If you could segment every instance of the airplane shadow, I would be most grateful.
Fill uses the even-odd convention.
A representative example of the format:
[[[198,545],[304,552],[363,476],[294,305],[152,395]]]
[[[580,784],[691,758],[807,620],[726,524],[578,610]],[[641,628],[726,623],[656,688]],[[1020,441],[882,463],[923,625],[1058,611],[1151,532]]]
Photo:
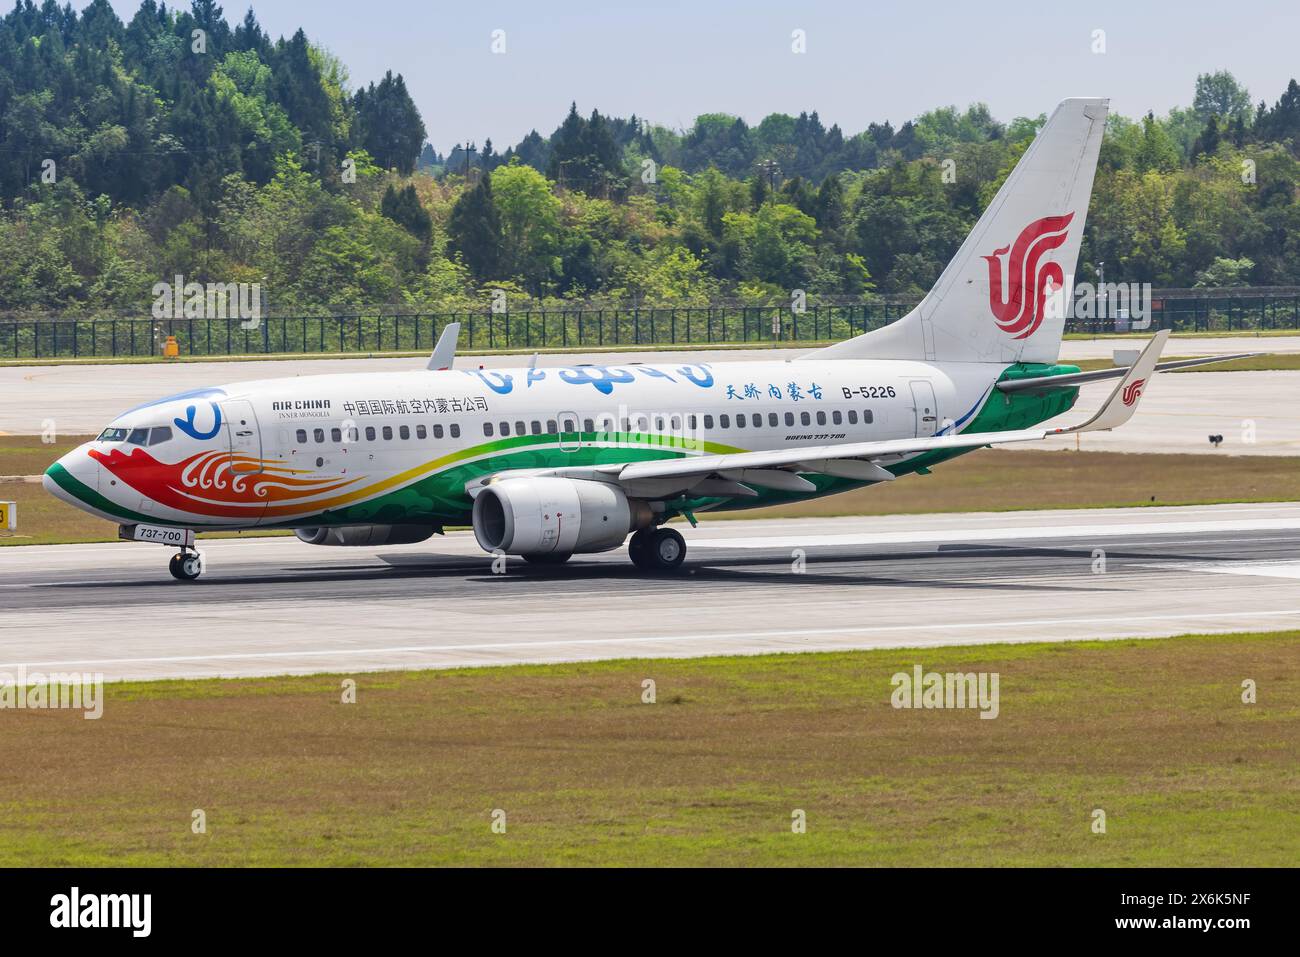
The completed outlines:
[[[623,557],[577,559],[560,566],[532,565],[514,557],[508,560],[505,574],[492,574],[490,555],[479,559],[430,555],[379,556],[384,565],[286,566],[274,573],[224,574],[216,568],[195,583],[176,583],[164,573],[160,578],[114,581],[42,583],[33,587],[60,589],[142,589],[187,587],[207,597],[241,587],[391,582],[407,579],[463,580],[467,585],[491,584],[517,587],[544,582],[578,584],[634,582],[680,588],[714,584],[813,584],[846,587],[925,587],[964,590],[1067,592],[1114,590],[1106,584],[1107,577],[1124,573],[1115,566],[1127,561],[1155,562],[1224,561],[1224,555],[1174,554],[1145,551],[1108,550],[1109,575],[1090,575],[1091,549],[1000,546],[967,547],[950,545],[927,551],[859,552],[843,549],[811,551],[801,572],[795,573],[788,553],[689,557],[680,570],[663,573],[641,573]],[[1076,571],[1080,574],[1080,584],[1035,584],[1034,575],[1056,575]],[[818,569],[831,566],[854,566],[837,572]],[[982,559],[999,559],[995,565],[979,564]],[[972,560],[956,568],[953,560]],[[1033,566],[1022,563],[1033,559],[1043,560]],[[1004,580],[1022,574],[1020,581]]]

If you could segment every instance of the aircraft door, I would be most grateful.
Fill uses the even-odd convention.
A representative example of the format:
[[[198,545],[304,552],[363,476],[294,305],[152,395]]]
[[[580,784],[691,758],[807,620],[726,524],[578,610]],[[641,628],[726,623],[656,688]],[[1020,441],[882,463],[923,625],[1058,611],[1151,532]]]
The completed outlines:
[[[930,381],[918,380],[910,383],[915,419],[915,437],[927,437],[935,435],[939,430],[939,413],[934,389]]]
[[[221,404],[229,444],[232,474],[253,474],[263,472],[263,455],[260,431],[252,404],[246,400],[227,400]]]

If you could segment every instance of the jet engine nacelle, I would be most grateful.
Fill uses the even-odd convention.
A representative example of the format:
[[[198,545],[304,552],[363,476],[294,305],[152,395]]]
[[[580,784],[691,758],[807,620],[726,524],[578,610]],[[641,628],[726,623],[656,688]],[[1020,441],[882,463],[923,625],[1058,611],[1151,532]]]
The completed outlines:
[[[643,503],[630,501],[620,487],[602,482],[548,477],[525,478],[521,477],[494,482],[483,487],[474,500],[473,527],[478,542],[485,551],[517,555],[561,555],[606,551],[620,546],[632,530],[651,523],[650,509]]]
[[[423,525],[365,525],[361,526],[300,528],[294,530],[296,536],[302,541],[311,545],[360,547],[419,543],[429,538],[437,531],[434,527]]]

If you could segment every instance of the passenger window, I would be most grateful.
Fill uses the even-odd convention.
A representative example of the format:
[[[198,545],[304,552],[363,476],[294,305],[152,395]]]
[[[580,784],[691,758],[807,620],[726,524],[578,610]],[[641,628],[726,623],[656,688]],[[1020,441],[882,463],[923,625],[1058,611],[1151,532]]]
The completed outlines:
[[[546,425],[547,434],[556,434],[558,430],[557,422],[554,420],[547,420]]]
[[[318,428],[313,431],[313,437],[315,442],[319,444],[323,443],[325,440],[324,430]]]
[[[393,437],[393,432],[391,426],[384,426],[382,429],[382,436],[385,441],[391,441]]]
[[[848,421],[850,425],[856,425],[858,421],[858,414],[856,410],[849,410],[848,415]]]
[[[795,421],[794,416],[792,412],[786,412],[784,417],[786,426],[793,426]]]
[[[483,427],[483,432],[486,437],[492,437],[494,434],[494,428],[492,422],[484,422]]]
[[[662,415],[655,418],[655,427],[656,431],[661,433],[665,431],[665,419]]]
[[[591,433],[595,431],[595,425],[593,419],[584,419],[584,432]]]
[[[507,438],[510,434],[510,425],[508,421],[502,421],[499,426],[500,435]]]
[[[375,441],[376,437],[376,431],[374,427],[366,427],[365,434],[366,440],[371,442]]]
[[[816,420],[819,425],[825,425],[827,422],[826,412],[822,411],[818,411],[816,414]]]
[[[698,417],[694,414],[690,414],[687,418],[688,430],[694,431],[698,429]]]
[[[435,424],[432,428],[434,439],[442,439],[444,434],[443,426],[440,424]]]
[[[704,423],[704,427],[707,431],[713,428],[713,415],[706,414],[703,419]]]
[[[331,441],[336,444],[342,443],[342,432],[340,428],[335,427],[331,429]]]
[[[736,426],[739,428],[744,428],[746,425],[746,418],[744,414],[738,414],[736,417]]]
[[[863,420],[864,424],[871,424],[873,421],[873,416],[872,411],[868,409],[863,411]]]
[[[410,430],[408,426],[403,425],[399,427],[399,435],[402,440],[410,440]]]
[[[838,410],[834,410],[832,414],[832,420],[833,424],[838,425],[842,425],[842,413]]]
[[[172,430],[168,427],[156,427],[151,429],[150,439],[149,443],[151,446],[158,445],[171,440],[172,436]]]
[[[540,435],[542,431],[542,427],[540,421],[536,420],[532,420],[530,424],[531,433],[534,435]]]
[[[811,424],[811,417],[808,412],[804,412],[800,414],[800,420],[802,425],[807,426]]]
[[[456,438],[460,437],[461,432],[459,424],[454,423],[449,426],[451,438]]]
[[[577,424],[575,420],[569,419],[563,420],[562,429],[563,432],[575,432],[577,429]]]
[[[515,421],[515,434],[521,436],[527,434],[527,430],[523,421]]]
[[[423,440],[427,438],[427,431],[425,425],[420,424],[416,426],[416,435],[418,439]]]
[[[777,413],[773,412],[774,413],[769,413],[769,426],[774,428],[779,425],[779,417]]]
[[[719,422],[720,428],[730,428],[730,417],[726,414],[721,414],[719,417]]]
[[[307,444],[308,438],[306,430],[300,429],[296,431],[296,440],[299,445]]]
[[[754,428],[760,428],[762,425],[762,415],[758,413],[754,413],[752,416],[752,424]]]

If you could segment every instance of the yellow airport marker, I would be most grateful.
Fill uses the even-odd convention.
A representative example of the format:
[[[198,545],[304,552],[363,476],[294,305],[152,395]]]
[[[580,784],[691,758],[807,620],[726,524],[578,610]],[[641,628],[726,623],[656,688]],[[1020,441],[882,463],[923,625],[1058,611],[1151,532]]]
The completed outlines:
[[[12,532],[17,530],[17,503],[13,502],[0,502],[0,529],[5,529]]]

